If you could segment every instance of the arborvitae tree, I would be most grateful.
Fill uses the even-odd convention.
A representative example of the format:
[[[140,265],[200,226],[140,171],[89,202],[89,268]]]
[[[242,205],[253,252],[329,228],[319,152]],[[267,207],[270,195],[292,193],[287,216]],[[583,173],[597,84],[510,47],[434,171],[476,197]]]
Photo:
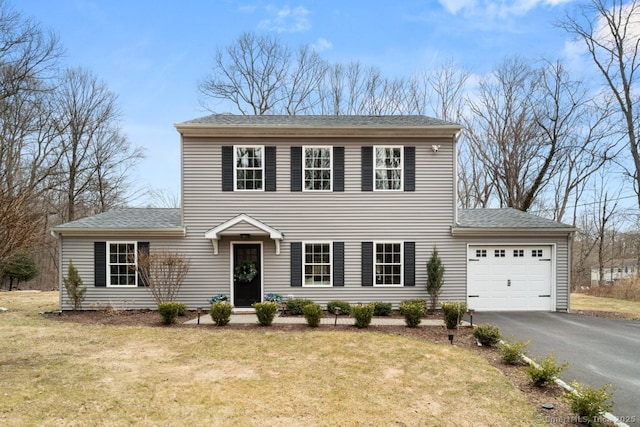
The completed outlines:
[[[17,286],[21,281],[25,282],[34,279],[38,274],[38,269],[34,258],[30,255],[24,252],[20,252],[9,258],[7,262],[2,265],[0,263],[0,277],[2,280],[9,279],[9,291],[11,291],[15,280]]]
[[[430,297],[430,307],[431,311],[435,310],[441,290],[443,282],[443,277],[445,269],[440,258],[436,247],[434,247],[432,255],[427,264],[427,283],[426,287]]]
[[[80,309],[83,301],[85,297],[86,288],[83,284],[79,274],[71,259],[69,263],[67,277],[64,278],[64,285],[67,291],[68,296],[73,300],[74,310]]]

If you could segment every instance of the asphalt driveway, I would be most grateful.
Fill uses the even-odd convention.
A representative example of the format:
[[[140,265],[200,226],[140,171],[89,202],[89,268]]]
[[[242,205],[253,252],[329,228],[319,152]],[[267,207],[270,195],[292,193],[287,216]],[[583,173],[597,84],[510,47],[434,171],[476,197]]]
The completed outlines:
[[[504,338],[511,338],[524,341],[531,340],[527,350],[530,357],[545,357],[552,352],[555,356],[557,363],[569,362],[569,367],[560,375],[567,384],[573,380],[594,387],[609,383],[616,387],[613,393],[614,406],[611,412],[629,425],[640,425],[640,321],[621,320],[586,316],[566,313],[530,312],[481,312],[474,315],[474,324],[489,323],[499,327]]]

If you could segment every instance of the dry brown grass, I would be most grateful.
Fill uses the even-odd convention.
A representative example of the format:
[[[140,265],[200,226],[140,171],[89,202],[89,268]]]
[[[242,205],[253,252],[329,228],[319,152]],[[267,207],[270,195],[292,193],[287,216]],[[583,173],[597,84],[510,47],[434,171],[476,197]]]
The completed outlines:
[[[626,300],[606,297],[600,297],[579,293],[572,293],[570,302],[571,312],[578,312],[582,311],[591,312],[601,312],[618,313],[631,315],[631,318],[640,319],[640,302]]]
[[[0,341],[4,344],[0,356],[0,424],[5,425],[322,425],[401,425],[418,426],[474,425],[478,426],[542,424],[531,405],[498,370],[490,366],[485,359],[462,348],[373,332],[248,330],[110,326],[55,322],[41,316],[37,312],[56,308],[57,293],[24,294],[0,292],[0,305],[9,308],[9,312],[0,314]]]
[[[640,302],[640,279],[624,279],[616,281],[614,284],[605,285],[601,286],[595,285],[580,291],[580,293],[593,296],[619,299]]]

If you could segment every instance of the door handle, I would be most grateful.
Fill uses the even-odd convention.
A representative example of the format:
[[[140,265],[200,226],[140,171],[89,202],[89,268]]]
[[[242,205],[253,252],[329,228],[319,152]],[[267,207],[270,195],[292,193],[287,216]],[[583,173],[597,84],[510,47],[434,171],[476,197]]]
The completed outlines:
[[[511,279],[508,279],[507,286],[511,286]]]

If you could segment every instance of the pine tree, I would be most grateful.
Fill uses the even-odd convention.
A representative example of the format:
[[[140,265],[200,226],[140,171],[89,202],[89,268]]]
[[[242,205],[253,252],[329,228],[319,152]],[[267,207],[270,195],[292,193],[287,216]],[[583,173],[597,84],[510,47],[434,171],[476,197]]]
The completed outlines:
[[[443,282],[443,278],[445,269],[440,258],[436,247],[434,247],[432,255],[427,264],[427,283],[426,288],[430,298],[430,308],[432,312],[436,309]]]
[[[81,305],[85,297],[86,288],[83,284],[79,274],[71,259],[69,263],[67,277],[64,278],[64,285],[70,298],[73,300],[74,310],[81,308]]]

